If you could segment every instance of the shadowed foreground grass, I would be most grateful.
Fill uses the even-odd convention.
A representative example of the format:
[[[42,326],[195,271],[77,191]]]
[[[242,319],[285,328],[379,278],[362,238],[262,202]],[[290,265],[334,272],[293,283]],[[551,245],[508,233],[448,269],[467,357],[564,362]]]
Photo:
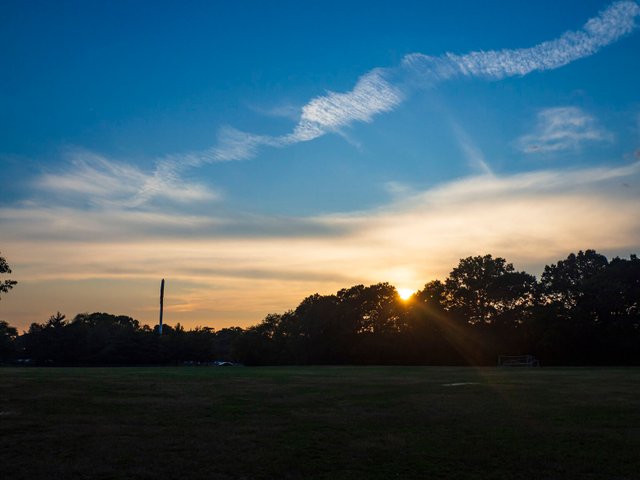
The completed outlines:
[[[421,367],[364,367],[182,368],[0,368],[0,453],[3,474],[12,479],[63,478],[93,478],[265,479],[269,478],[366,479],[421,478],[624,479],[638,478],[640,467],[640,369],[537,369],[517,370]]]

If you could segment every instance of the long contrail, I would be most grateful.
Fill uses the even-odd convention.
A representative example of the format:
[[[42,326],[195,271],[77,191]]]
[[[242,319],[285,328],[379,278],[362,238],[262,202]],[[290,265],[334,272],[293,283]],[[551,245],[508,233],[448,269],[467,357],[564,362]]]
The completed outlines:
[[[375,115],[392,110],[408,97],[413,89],[431,87],[441,82],[462,76],[496,80],[512,76],[523,76],[532,72],[559,68],[581,58],[589,56],[636,29],[635,19],[640,13],[640,7],[634,1],[620,1],[611,5],[597,16],[591,19],[579,30],[564,33],[559,38],[541,43],[530,48],[472,52],[464,55],[448,54],[437,57],[416,53],[406,55],[398,67],[387,69],[374,69],[361,77],[352,91],[344,93],[331,93],[315,98],[303,107],[301,117],[293,133],[281,139],[290,143],[312,139],[358,121],[370,121]]]
[[[314,98],[302,107],[299,120],[291,133],[280,136],[259,135],[226,128],[220,132],[217,145],[207,150],[168,157],[158,164],[156,176],[176,175],[179,170],[186,167],[194,167],[205,163],[248,159],[254,157],[263,146],[282,147],[315,139],[329,133],[335,132],[356,122],[371,122],[376,115],[394,110],[416,90],[433,87],[439,83],[461,77],[479,78],[487,80],[497,80],[514,76],[523,76],[536,71],[557,69],[574,61],[594,54],[604,47],[629,34],[637,28],[636,19],[640,14],[640,6],[634,1],[625,0],[614,3],[586,22],[580,30],[564,32],[559,38],[541,43],[529,48],[488,51],[476,51],[461,55],[450,53],[435,57],[418,53],[406,54],[398,66],[373,69],[360,77],[351,91],[341,93],[331,92]]]

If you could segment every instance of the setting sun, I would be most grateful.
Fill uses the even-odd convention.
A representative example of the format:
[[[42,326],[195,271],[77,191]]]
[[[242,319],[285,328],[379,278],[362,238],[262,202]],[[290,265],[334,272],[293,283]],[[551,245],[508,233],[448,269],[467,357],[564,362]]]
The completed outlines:
[[[411,289],[405,288],[399,288],[398,290],[397,288],[398,294],[402,300],[408,300],[415,292],[416,291]]]

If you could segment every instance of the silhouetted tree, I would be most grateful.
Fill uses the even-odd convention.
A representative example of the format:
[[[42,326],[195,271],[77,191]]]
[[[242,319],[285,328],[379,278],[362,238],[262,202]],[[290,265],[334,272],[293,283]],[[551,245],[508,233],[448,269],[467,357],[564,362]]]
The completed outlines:
[[[26,354],[38,362],[64,362],[70,357],[75,356],[69,341],[69,338],[64,330],[68,323],[65,315],[59,312],[51,316],[45,324],[32,323],[28,331],[24,342]]]
[[[640,260],[633,254],[629,260],[615,257],[604,269],[584,281],[584,295],[580,298],[576,307],[576,314],[593,329],[593,335],[597,340],[592,347],[593,351],[591,357],[598,363],[632,363],[634,357],[637,357],[637,351],[640,346]]]
[[[0,282],[0,293],[6,293],[10,291],[18,282],[10,279],[8,279]],[[0,257],[0,274],[10,273],[12,272],[4,257]]]
[[[10,358],[14,354],[15,350],[15,341],[17,337],[18,333],[16,328],[12,327],[5,321],[0,321],[0,363]]]
[[[593,250],[587,250],[569,254],[566,259],[546,267],[541,277],[541,307],[536,313],[538,333],[546,355],[552,358],[554,363],[571,364],[596,363],[599,356],[596,345],[601,341],[588,312],[590,299],[585,297],[587,283],[593,278],[607,268],[608,264],[607,258]]]
[[[363,307],[362,327],[363,331],[375,334],[383,334],[397,332],[400,330],[402,321],[401,312],[402,311],[401,300],[395,287],[385,282],[372,285],[364,289],[361,296]]]
[[[614,258],[611,262],[593,250],[586,250],[545,268],[540,285],[532,275],[517,271],[505,259],[488,255],[461,259],[445,281],[432,281],[406,301],[401,301],[394,286],[387,283],[341,289],[334,295],[310,295],[294,309],[281,314],[269,314],[258,324],[246,329],[235,327],[215,331],[210,328],[184,329],[179,323],[173,327],[166,325],[162,336],[157,335],[157,327],[141,326],[134,318],[103,313],[79,314],[70,322],[59,312],[43,324],[34,323],[16,342],[16,330],[0,321],[0,357],[7,357],[17,344],[22,353],[41,363],[70,364],[169,364],[231,360],[253,365],[280,364],[422,364],[443,365],[466,364],[493,364],[499,354],[533,353],[546,364],[640,364],[640,261],[634,254],[628,259]]]
[[[536,278],[524,272],[517,272],[511,263],[507,263],[504,258],[486,255],[461,259],[459,265],[453,269],[445,283],[446,305],[448,310],[472,324],[489,324],[505,326],[512,326],[522,322],[535,302]]]
[[[300,363],[295,361],[293,357],[284,357],[284,352],[277,352],[275,346],[274,338],[276,334],[276,330],[281,317],[279,314],[269,314],[260,324],[249,327],[234,339],[233,346],[234,355],[241,361],[248,365],[272,365],[282,363]]]
[[[561,308],[568,312],[577,305],[578,300],[584,295],[584,282],[605,269],[608,264],[607,258],[593,250],[580,251],[577,255],[571,253],[566,259],[545,267],[540,281],[545,299],[548,303],[556,303]]]
[[[140,350],[139,334],[140,326],[138,321],[130,317],[99,312],[78,314],[70,324],[67,330],[67,340],[75,348],[78,360],[83,363],[114,364],[139,363],[143,360],[139,357]]]
[[[362,292],[360,296],[361,308],[360,328],[356,356],[358,363],[376,364],[397,363],[404,363],[405,353],[400,345],[403,339],[401,332],[406,329],[406,306],[399,296],[396,288],[388,283],[384,282],[368,286]]]
[[[216,333],[213,328],[205,327],[197,327],[194,329],[186,332],[185,345],[185,351],[188,355],[187,360],[191,360],[197,362],[207,362],[216,359]]]
[[[299,352],[300,356],[299,360],[303,363],[326,364],[338,363],[341,352],[339,347],[341,343],[340,338],[343,332],[338,309],[339,302],[335,295],[322,296],[317,293],[304,299],[294,311],[294,315],[299,325],[298,333],[300,337],[300,344],[302,348]]]

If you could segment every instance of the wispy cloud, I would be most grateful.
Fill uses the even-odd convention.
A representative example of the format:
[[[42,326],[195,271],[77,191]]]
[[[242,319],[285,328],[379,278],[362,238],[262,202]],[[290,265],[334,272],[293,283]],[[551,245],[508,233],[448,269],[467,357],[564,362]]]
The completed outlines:
[[[471,52],[463,55],[449,53],[435,57],[417,53],[407,54],[398,66],[387,68],[375,68],[360,77],[351,91],[341,93],[331,92],[314,98],[302,107],[300,116],[292,132],[281,136],[268,136],[239,132],[235,130],[224,130],[218,145],[210,150],[175,157],[172,161],[186,165],[192,165],[209,162],[249,159],[256,155],[261,146],[281,147],[312,140],[329,133],[335,133],[357,122],[371,122],[375,116],[393,110],[409,97],[414,90],[433,87],[439,83],[459,77],[470,77],[491,80],[497,80],[512,76],[523,76],[533,72],[559,68],[579,59],[595,54],[601,49],[633,31],[636,27],[636,19],[640,14],[640,7],[635,1],[616,1],[595,17],[587,21],[580,30],[565,32],[559,38],[541,43],[529,48]]]
[[[527,153],[543,153],[567,150],[577,149],[585,142],[603,141],[612,139],[611,134],[599,126],[593,117],[577,107],[557,107],[545,109],[539,112],[536,127],[534,132],[519,138],[517,144],[521,150]]]
[[[280,118],[284,118],[295,121],[299,119],[301,112],[301,108],[290,103],[285,103],[275,106],[266,106],[251,104],[249,108],[259,114],[271,117]]]
[[[184,181],[170,165],[159,165],[153,173],[146,173],[134,166],[123,162],[118,162],[85,150],[75,150],[67,154],[69,162],[66,172],[46,173],[36,181],[37,187],[67,197],[81,195],[90,206],[131,208],[140,206],[154,199],[164,199],[179,203],[186,203],[215,200],[220,196],[203,185]]]
[[[635,1],[620,1],[612,4],[577,31],[566,32],[556,39],[523,49],[472,52],[464,55],[450,53],[437,57],[415,53],[406,55],[398,66],[389,68],[375,68],[360,77],[351,92],[330,92],[313,98],[300,109],[296,124],[290,133],[277,136],[255,134],[227,127],[220,130],[217,143],[209,149],[166,156],[158,161],[154,173],[145,173],[135,167],[96,156],[75,159],[71,169],[66,173],[45,175],[40,181],[41,187],[52,190],[88,194],[93,204],[118,204],[124,207],[141,206],[155,199],[162,198],[177,202],[185,202],[214,199],[217,194],[202,185],[186,182],[180,178],[185,170],[210,163],[252,159],[264,147],[280,148],[313,140],[330,133],[337,133],[348,139],[345,129],[357,122],[371,122],[377,115],[394,110],[417,89],[429,88],[457,77],[470,77],[493,80],[557,68],[592,54],[634,30],[640,9]],[[549,151],[578,146],[581,141],[602,139],[603,132],[596,130],[589,117],[576,110],[542,111],[538,135],[523,139],[525,151]],[[481,152],[467,136],[458,134],[460,147],[474,169],[490,174],[490,169]]]
[[[94,303],[85,308],[99,308],[102,292],[86,279],[116,280],[113,288],[122,289],[132,313],[155,305],[155,292],[143,297],[144,288],[137,297],[132,292],[133,285],[154,283],[157,279],[169,275],[176,292],[181,292],[181,321],[193,324],[214,322],[253,323],[270,310],[282,311],[293,306],[312,291],[327,293],[351,284],[390,281],[398,286],[417,288],[430,279],[445,277],[460,257],[488,253],[504,256],[522,268],[538,274],[542,266],[578,249],[595,248],[609,254],[627,255],[640,249],[640,186],[640,162],[623,166],[582,169],[555,169],[510,175],[475,175],[420,192],[405,191],[380,209],[287,219],[252,215],[233,219],[215,216],[113,210],[89,215],[82,209],[32,205],[0,209],[3,250],[10,253],[15,272],[19,272],[24,297],[11,295],[11,304],[3,305],[4,313],[31,311],[30,298],[47,298],[52,283],[68,285],[44,306],[49,314],[57,310],[79,311],[78,288],[86,289]],[[139,312],[142,321],[155,321],[151,313]],[[104,308],[116,308],[119,301],[115,295]]]
[[[581,58],[588,57],[636,28],[635,19],[640,13],[640,7],[633,1],[620,1],[613,4],[597,16],[587,21],[581,30],[566,32],[557,39],[545,42],[530,48],[484,52],[473,52],[460,56],[452,54],[447,55],[454,72],[460,71],[463,75],[501,79],[509,76],[524,75],[532,72],[559,68]]]
[[[614,3],[595,17],[587,21],[581,30],[566,32],[556,39],[544,42],[529,48],[471,52],[463,55],[449,53],[442,57],[431,57],[419,53],[407,55],[403,61],[403,66],[414,71],[417,77],[429,85],[458,76],[477,77],[496,80],[512,76],[523,76],[533,72],[559,68],[574,61],[594,54],[602,48],[616,41],[636,28],[635,20],[640,13],[640,7],[634,1],[620,1]]]
[[[403,101],[404,95],[400,88],[391,84],[385,77],[389,75],[389,71],[384,69],[375,69],[361,77],[352,91],[345,93],[339,93],[331,92],[327,95],[315,98],[303,107],[301,117],[299,122],[290,138],[294,141],[307,141],[329,132],[333,132],[354,122],[370,122],[375,115],[392,110]]]

